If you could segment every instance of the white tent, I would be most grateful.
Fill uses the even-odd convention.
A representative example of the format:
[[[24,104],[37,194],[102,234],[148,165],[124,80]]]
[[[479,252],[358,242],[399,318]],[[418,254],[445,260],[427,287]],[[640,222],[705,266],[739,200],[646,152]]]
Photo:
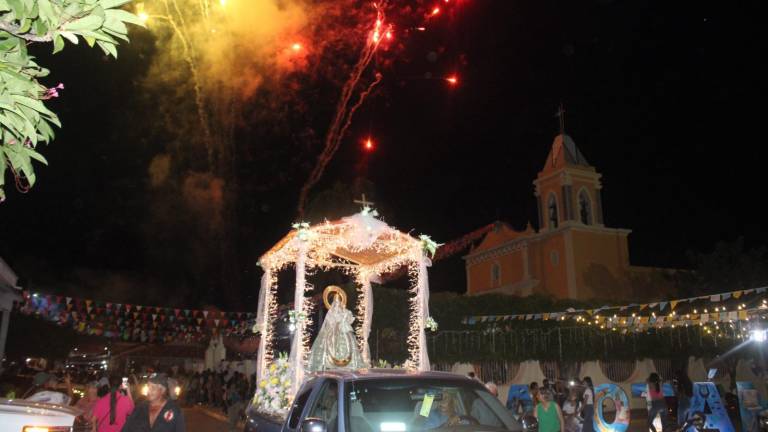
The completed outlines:
[[[5,354],[5,347],[10,316],[11,311],[13,307],[13,301],[21,301],[20,289],[17,285],[18,281],[18,277],[6,262],[0,256],[0,313],[2,316],[0,319],[0,370],[2,370],[2,364]]]

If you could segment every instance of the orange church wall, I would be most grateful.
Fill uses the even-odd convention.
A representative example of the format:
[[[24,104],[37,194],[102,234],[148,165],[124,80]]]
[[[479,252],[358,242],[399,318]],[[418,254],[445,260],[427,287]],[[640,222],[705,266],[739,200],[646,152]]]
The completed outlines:
[[[522,281],[524,277],[524,265],[523,250],[517,250],[506,256],[504,258],[501,264],[502,266],[502,272],[501,277],[502,281],[502,285],[510,285],[518,283]]]
[[[469,285],[471,290],[471,294],[481,293],[496,288],[491,285],[491,269],[494,261],[490,260],[484,262],[480,262],[472,265],[467,268],[469,275]]]
[[[574,265],[578,297],[583,299],[592,298],[621,298],[623,292],[629,293],[630,288],[626,280],[628,265],[629,267],[627,235],[618,233],[599,233],[587,231],[572,230],[574,258]]]
[[[531,260],[535,262],[535,266],[532,266],[532,277],[539,280],[540,284],[535,289],[535,293],[548,294],[560,298],[566,298],[568,293],[566,264],[565,243],[564,239],[562,235],[554,235],[545,238],[531,245]],[[556,251],[558,256],[557,263],[553,263],[552,258],[552,251]]]
[[[523,280],[524,274],[524,262],[523,255],[524,251],[514,251],[507,255],[501,256],[469,265],[467,269],[469,280],[470,294],[480,293],[510,285],[517,283]],[[494,285],[492,279],[492,268],[494,263],[500,264],[501,274],[500,283]]]

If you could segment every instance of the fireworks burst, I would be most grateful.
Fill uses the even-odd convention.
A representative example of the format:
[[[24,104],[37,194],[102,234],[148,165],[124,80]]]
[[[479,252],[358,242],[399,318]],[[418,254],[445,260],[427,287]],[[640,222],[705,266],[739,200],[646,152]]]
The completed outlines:
[[[208,161],[207,170],[220,176],[232,175],[235,151],[232,134],[236,124],[246,120],[241,112],[259,89],[268,86],[268,94],[277,100],[267,102],[266,107],[289,106],[298,111],[305,101],[289,99],[288,94],[306,85],[296,78],[301,75],[305,81],[316,82],[319,75],[330,75],[341,70],[349,71],[340,85],[340,93],[317,159],[299,194],[298,213],[302,216],[310,192],[320,179],[342,143],[355,115],[384,77],[383,72],[410,36],[426,30],[458,5],[446,0],[438,0],[426,6],[414,1],[392,2],[385,0],[368,3],[361,9],[356,0],[255,0],[153,0],[137,5],[137,12],[157,36],[161,47],[147,81],[176,89],[176,102],[167,100],[164,117],[171,118],[186,105],[194,112],[199,127],[179,130],[176,142],[202,142]],[[353,64],[330,64],[343,62],[350,50],[358,50]],[[453,87],[459,82],[455,74],[444,79]],[[188,96],[181,89],[188,85]],[[172,122],[185,124],[181,118]],[[181,153],[180,158],[191,159]]]
[[[388,8],[388,2],[372,3],[375,10],[375,19],[370,27],[369,36],[361,51],[357,61],[348,80],[344,84],[335,114],[326,135],[323,149],[309,177],[300,191],[298,207],[298,215],[302,217],[310,190],[319,181],[327,166],[337,151],[346,132],[351,124],[353,116],[383,77],[381,71],[375,71],[373,79],[366,85],[361,85],[361,79],[374,58],[383,41],[391,42],[394,37],[394,27],[391,20],[387,21],[386,12]],[[421,24],[439,15],[442,11],[440,7],[436,6],[427,12]],[[455,86],[459,82],[455,74],[446,78],[450,85]],[[372,141],[369,137],[364,146],[367,151],[371,151],[374,147]],[[355,90],[359,87],[363,88],[355,102],[353,98]],[[420,31],[425,31],[426,27],[422,25],[408,27]],[[449,0],[443,0],[447,6]],[[407,7],[406,10],[413,11]]]

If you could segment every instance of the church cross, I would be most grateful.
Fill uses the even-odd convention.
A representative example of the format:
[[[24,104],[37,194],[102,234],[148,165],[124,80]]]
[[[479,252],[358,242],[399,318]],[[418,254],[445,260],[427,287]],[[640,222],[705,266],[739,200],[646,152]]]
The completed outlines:
[[[355,200],[352,202],[359,204],[365,208],[371,208],[373,204],[376,204],[374,202],[370,202],[366,200],[366,197],[364,193],[363,192],[362,197],[360,200]]]
[[[556,164],[556,159],[562,147],[565,143],[565,111],[563,103],[561,102],[555,116],[559,118],[560,133],[561,139],[561,145],[557,148],[553,149],[552,156],[552,165],[555,166]]]
[[[561,102],[559,106],[558,110],[556,113],[556,115],[559,119],[560,134],[563,135],[565,134],[565,111],[563,103]]]

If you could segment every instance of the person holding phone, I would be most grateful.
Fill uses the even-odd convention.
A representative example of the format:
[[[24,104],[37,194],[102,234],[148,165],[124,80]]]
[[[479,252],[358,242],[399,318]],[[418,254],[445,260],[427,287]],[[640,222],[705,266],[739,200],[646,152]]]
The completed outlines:
[[[100,399],[93,408],[92,432],[120,432],[125,424],[128,417],[134,410],[134,402],[128,385],[127,378],[112,377],[109,381],[111,385],[111,389],[109,393]]]

